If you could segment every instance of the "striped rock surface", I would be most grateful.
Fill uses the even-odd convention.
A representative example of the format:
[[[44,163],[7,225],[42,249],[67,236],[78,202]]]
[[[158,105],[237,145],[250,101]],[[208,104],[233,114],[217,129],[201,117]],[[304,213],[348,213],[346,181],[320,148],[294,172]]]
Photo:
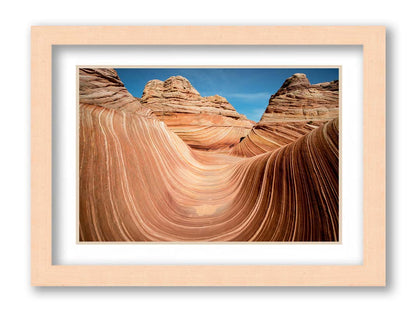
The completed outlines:
[[[331,120],[338,117],[339,111],[339,85],[338,81],[334,81],[311,85],[305,74],[295,74],[286,80],[278,91],[270,98],[268,106],[261,119],[242,141],[230,151],[233,155],[250,157],[256,155],[282,147],[298,139],[302,136]]]
[[[80,96],[79,163],[79,239],[84,242],[93,241],[337,241],[339,229],[338,220],[338,120],[334,119],[284,147],[250,158],[238,157],[223,153],[203,151],[191,148],[162,122],[140,107],[130,110],[120,103],[119,92],[111,94],[100,88],[106,88],[106,84],[83,85],[95,80],[100,73],[94,71],[80,78],[80,85],[84,91]],[[91,94],[107,94],[106,98],[98,97],[99,103],[93,106],[89,99]]]
[[[149,116],[152,115],[152,111],[142,106],[137,99],[132,96],[127,90],[119,78],[116,70],[109,68],[79,68],[79,100],[80,104],[98,105],[98,106],[130,112],[139,112],[143,115]]]
[[[204,150],[227,149],[237,144],[241,138],[246,136],[255,123],[247,119],[246,116],[239,114],[235,109],[225,98],[218,95],[202,97],[186,78],[179,76],[169,77],[166,81],[152,80],[147,83],[145,87],[140,101],[143,106],[152,110],[157,117],[161,120],[186,143],[193,148]]]

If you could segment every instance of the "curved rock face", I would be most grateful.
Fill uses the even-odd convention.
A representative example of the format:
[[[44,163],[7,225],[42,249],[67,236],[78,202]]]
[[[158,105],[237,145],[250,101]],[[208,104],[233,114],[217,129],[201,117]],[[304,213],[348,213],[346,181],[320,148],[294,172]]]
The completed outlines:
[[[310,121],[326,121],[338,117],[339,112],[338,107],[339,94],[338,81],[329,82],[321,84],[311,85],[305,74],[295,74],[287,79],[282,86],[270,99],[269,104],[259,123],[276,122],[286,122],[291,121],[295,122]]]
[[[80,104],[98,105],[103,107],[132,112],[138,111],[142,114],[147,115],[152,115],[151,110],[144,108],[137,99],[132,96],[127,90],[119,78],[117,73],[114,69],[106,68],[79,68],[79,98]]]
[[[113,88],[111,75],[107,83],[102,79],[99,72],[91,71],[80,76],[80,86],[83,90],[80,101],[79,158],[79,235],[82,242],[115,241],[339,241],[338,208],[338,119],[332,120],[282,148],[250,158],[237,157],[226,154],[192,149],[163,123],[151,116],[138,103],[135,110],[128,110],[124,104],[130,102],[116,92],[106,92],[107,84]],[[97,98],[97,105],[90,102],[91,98]],[[90,85],[99,78],[100,83]]]
[[[246,136],[254,124],[254,122],[250,121],[243,115],[239,114],[229,102],[225,98],[218,95],[202,97],[186,78],[179,76],[169,77],[166,81],[152,80],[147,83],[145,87],[140,101],[143,106],[152,110],[159,119],[165,122],[168,127],[187,143],[191,147],[204,150],[228,149],[238,143],[241,137]]]
[[[252,129],[244,140],[232,149],[231,153],[234,155],[250,157],[256,155],[282,147],[294,141],[332,119],[337,118],[339,114],[339,85],[338,80],[334,81],[311,85],[305,74],[297,73],[286,80],[278,91],[270,98],[268,106],[259,123]]]

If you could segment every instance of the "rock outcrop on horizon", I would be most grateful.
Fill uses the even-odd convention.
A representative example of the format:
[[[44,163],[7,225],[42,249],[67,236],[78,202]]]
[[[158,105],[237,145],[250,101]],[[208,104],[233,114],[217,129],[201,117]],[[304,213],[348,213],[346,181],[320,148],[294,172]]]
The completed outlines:
[[[284,146],[296,140],[329,121],[338,117],[339,111],[339,80],[311,85],[305,74],[298,73],[293,75],[287,79],[276,93],[270,97],[269,104],[261,119],[243,140],[231,150],[231,154],[239,156],[246,156],[248,157],[264,153]]]
[[[191,147],[204,150],[223,149],[228,149],[240,142],[240,138],[246,136],[255,123],[247,119],[246,116],[239,114],[231,104],[223,97],[218,95],[202,97],[186,78],[179,76],[169,77],[166,81],[156,80],[152,80],[147,83],[144,89],[142,97],[139,100],[142,105],[152,110],[157,117],[161,120],[175,133],[187,143]]]
[[[287,79],[278,91],[270,98],[268,106],[260,121],[261,124],[270,123],[284,122],[323,121],[327,121],[338,117],[339,97],[339,82],[335,81],[311,85],[305,74],[298,74],[293,75]]]
[[[254,157],[237,157],[217,150],[207,151],[193,148],[177,135],[147,108],[127,92],[114,70],[82,69],[82,75],[80,69],[79,126],[79,235],[81,242],[196,241],[333,241],[339,241],[338,146],[339,125],[337,117],[285,146]],[[206,100],[221,106],[222,98]]]
[[[139,101],[130,94],[119,78],[116,70],[109,68],[79,68],[79,96],[80,104],[95,105],[101,106],[107,108],[115,109],[130,112],[139,112],[144,115],[150,116],[153,113],[148,109],[142,106]]]

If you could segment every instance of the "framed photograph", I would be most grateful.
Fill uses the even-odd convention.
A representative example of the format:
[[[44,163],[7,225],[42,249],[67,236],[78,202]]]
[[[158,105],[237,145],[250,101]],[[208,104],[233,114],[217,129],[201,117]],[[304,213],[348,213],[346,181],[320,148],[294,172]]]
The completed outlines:
[[[380,26],[289,26],[126,26],[102,27],[33,26],[32,31],[32,219],[31,241],[32,285],[39,286],[385,286],[385,28]]]

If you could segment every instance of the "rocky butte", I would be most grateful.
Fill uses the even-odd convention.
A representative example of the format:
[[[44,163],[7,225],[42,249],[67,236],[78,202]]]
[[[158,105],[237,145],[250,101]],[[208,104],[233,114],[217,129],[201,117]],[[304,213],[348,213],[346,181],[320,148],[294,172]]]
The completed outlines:
[[[140,102],[144,107],[148,108],[187,144],[193,148],[205,150],[213,150],[228,149],[237,144],[241,138],[246,136],[255,123],[249,120],[243,115],[238,113],[232,105],[223,97],[218,95],[203,97],[198,92],[187,79],[181,76],[172,76],[165,81],[157,80],[151,80],[145,86]]]
[[[270,98],[268,106],[260,121],[262,124],[280,122],[327,121],[332,119],[338,117],[338,111],[339,85],[338,80],[334,81],[311,85],[305,74],[298,73],[293,75],[287,79],[278,91]]]
[[[144,108],[137,99],[132,96],[125,87],[119,78],[116,70],[109,68],[79,68],[79,79],[80,83],[79,88],[79,98],[80,104],[100,106],[105,108],[114,109],[127,112],[139,112],[148,116],[152,115],[151,110]]]
[[[338,80],[316,84],[312,85],[304,73],[297,73],[288,78],[274,95],[271,96],[269,103],[261,119],[249,133],[247,137],[240,143],[232,149],[231,153],[240,156],[252,156],[264,153],[286,145],[296,140],[329,121],[338,117],[339,111],[339,84]]]

